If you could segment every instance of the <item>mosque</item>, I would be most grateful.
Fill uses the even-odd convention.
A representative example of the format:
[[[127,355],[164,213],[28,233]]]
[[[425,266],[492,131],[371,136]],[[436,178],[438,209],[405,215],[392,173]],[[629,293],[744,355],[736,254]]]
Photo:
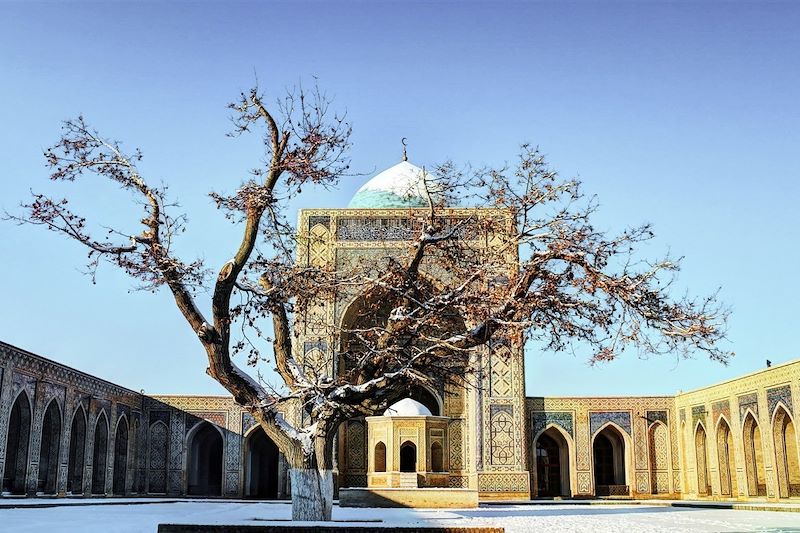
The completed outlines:
[[[776,500],[800,497],[800,443],[793,419],[800,414],[800,360],[773,366],[755,373],[674,396],[620,397],[540,397],[525,389],[523,350],[510,344],[500,344],[480,357],[482,387],[463,389],[419,389],[378,416],[350,420],[340,429],[335,470],[338,489],[420,487],[436,490],[471,489],[482,500],[525,500],[533,498],[592,498],[596,497],[737,500]],[[144,395],[0,341],[0,473],[3,496],[178,496],[284,498],[289,496],[287,465],[276,447],[248,413],[226,396]],[[405,160],[372,178],[356,193],[347,209],[309,209],[300,211],[298,261],[317,266],[343,267],[361,258],[390,255],[411,238],[410,216],[425,205],[421,170]],[[316,324],[352,321],[359,294],[344,294],[316,306],[299,323],[303,356],[336,371],[332,343]],[[457,208],[447,210],[455,218],[468,211]]]

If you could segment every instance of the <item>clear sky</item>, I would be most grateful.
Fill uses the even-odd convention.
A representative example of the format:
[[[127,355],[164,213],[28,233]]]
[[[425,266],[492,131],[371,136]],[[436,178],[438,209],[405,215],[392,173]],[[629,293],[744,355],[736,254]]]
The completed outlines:
[[[689,2],[682,3],[342,2],[241,3],[223,2],[110,2],[93,4],[74,2],[0,2],[0,207],[11,210],[33,189],[59,193],[80,189],[76,202],[97,220],[136,224],[127,196],[108,186],[49,184],[41,152],[58,138],[60,121],[81,113],[105,134],[144,151],[143,173],[150,179],[167,181],[190,216],[190,230],[180,245],[187,257],[203,256],[215,270],[233,253],[236,234],[205,195],[210,190],[234,190],[248,169],[259,164],[258,139],[230,140],[226,104],[251,85],[256,71],[262,88],[277,95],[286,86],[316,76],[354,123],[352,159],[355,170],[371,175],[400,161],[400,137],[408,137],[411,162],[430,166],[451,157],[456,162],[497,163],[513,158],[520,142],[537,143],[562,175],[580,175],[588,192],[600,196],[599,227],[614,230],[649,220],[659,236],[646,250],[653,257],[668,251],[686,258],[678,286],[700,295],[721,287],[721,298],[732,307],[728,346],[738,354],[727,367],[701,359],[626,357],[598,368],[587,367],[585,353],[555,355],[530,351],[525,362],[528,395],[672,394],[760,369],[767,357],[777,363],[800,357],[797,280],[800,257],[797,204],[800,199],[800,7],[797,3]],[[86,251],[43,230],[0,222],[0,339],[129,387],[153,393],[219,393],[223,390],[205,374],[205,355],[166,294],[131,293],[129,280],[109,266],[101,270],[97,286],[80,273]],[[337,192],[315,194],[305,206],[342,208],[367,176],[345,179]]]

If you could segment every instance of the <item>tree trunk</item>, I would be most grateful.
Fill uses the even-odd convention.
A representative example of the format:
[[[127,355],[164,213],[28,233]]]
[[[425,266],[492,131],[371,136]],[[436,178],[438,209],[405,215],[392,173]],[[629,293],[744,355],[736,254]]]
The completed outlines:
[[[333,494],[333,476],[331,470],[324,470],[300,468],[292,468],[290,472],[292,503],[292,521],[331,521]]]

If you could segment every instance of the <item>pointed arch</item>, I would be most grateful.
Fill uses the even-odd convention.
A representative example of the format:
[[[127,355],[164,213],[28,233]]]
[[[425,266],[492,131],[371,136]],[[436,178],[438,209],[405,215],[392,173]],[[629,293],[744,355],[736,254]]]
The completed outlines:
[[[695,457],[697,485],[697,491],[699,496],[708,496],[712,494],[709,472],[707,444],[707,435],[704,424],[699,420],[695,427],[695,436],[694,440],[695,446]]]
[[[417,472],[417,448],[415,443],[409,440],[407,440],[400,445],[400,472]]]
[[[380,441],[375,444],[373,459],[373,471],[381,473],[386,471],[387,466],[386,463],[386,446],[384,442]]]
[[[721,496],[735,497],[739,494],[733,436],[729,422],[725,416],[721,415],[717,423],[716,433],[717,455],[720,489]]]
[[[215,496],[222,496],[222,479],[224,437],[220,429],[216,425],[204,420],[195,425],[186,436],[187,458],[186,493],[190,495]]]
[[[148,481],[147,492],[155,494],[166,494],[167,463],[168,445],[169,434],[167,425],[163,421],[159,420],[150,424],[149,429],[147,455]]]
[[[25,486],[26,480],[32,416],[32,408],[30,400],[26,391],[22,390],[18,394],[13,402],[9,417],[6,445],[6,453],[2,484],[2,491],[14,494],[23,494],[27,491]]]
[[[791,412],[783,402],[779,402],[772,414],[772,432],[775,454],[776,476],[778,484],[778,497],[783,498],[800,496],[800,458],[798,450],[796,430]]]
[[[57,479],[62,426],[62,418],[61,409],[55,398],[47,404],[42,421],[37,486],[37,492],[48,494],[55,494],[57,490]]]
[[[122,414],[118,419],[115,432],[112,493],[118,495],[124,495],[126,491],[128,469],[129,427],[126,415]]]
[[[666,424],[660,421],[656,421],[649,426],[648,431],[648,454],[650,470],[651,490],[651,494],[658,494],[669,493],[670,474],[669,467],[669,433]]]
[[[626,431],[613,422],[607,422],[596,431],[592,438],[592,452],[595,487],[595,495],[600,496],[630,495],[630,485],[629,481],[631,470],[628,465],[630,454],[629,436]]]
[[[86,443],[87,415],[82,403],[75,409],[71,422],[67,477],[67,493],[78,494],[83,493],[83,484],[86,450]]]
[[[760,428],[756,418],[752,411],[748,409],[743,425],[743,441],[745,456],[745,463],[747,478],[747,485],[748,495],[752,497],[761,496],[766,496],[766,473],[765,469],[762,436]]]
[[[532,444],[535,464],[533,469],[535,494],[540,497],[570,497],[572,493],[571,488],[571,474],[575,471],[573,463],[573,442],[569,434],[560,425],[550,422],[539,433],[535,435]]]
[[[103,408],[100,412],[95,423],[93,448],[92,457],[92,471],[91,494],[105,494],[106,475],[107,465],[109,426],[108,419]]]
[[[277,446],[260,425],[255,425],[245,436],[245,496],[270,499],[276,499],[278,492],[278,475],[279,451]]]

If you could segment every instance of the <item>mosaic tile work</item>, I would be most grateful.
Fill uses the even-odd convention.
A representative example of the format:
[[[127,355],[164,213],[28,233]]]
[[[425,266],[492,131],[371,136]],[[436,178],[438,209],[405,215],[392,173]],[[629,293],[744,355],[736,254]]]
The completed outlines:
[[[631,416],[630,412],[622,411],[611,411],[607,412],[594,412],[590,413],[590,434],[594,435],[603,425],[609,422],[616,424],[631,435]]]

